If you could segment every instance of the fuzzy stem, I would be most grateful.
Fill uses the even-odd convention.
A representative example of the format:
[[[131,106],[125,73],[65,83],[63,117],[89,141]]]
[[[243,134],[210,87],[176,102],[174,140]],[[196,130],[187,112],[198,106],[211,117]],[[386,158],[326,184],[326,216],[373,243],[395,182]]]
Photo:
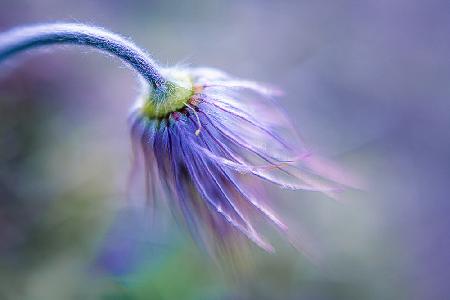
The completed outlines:
[[[27,26],[14,29],[0,34],[0,62],[10,56],[29,49],[37,47],[55,44],[70,44],[90,46],[112,54],[120,58],[131,66],[137,71],[160,93],[164,95],[166,88],[166,81],[159,71],[157,65],[150,56],[134,44],[120,36],[100,28],[74,23],[57,23],[55,24],[48,24]]]

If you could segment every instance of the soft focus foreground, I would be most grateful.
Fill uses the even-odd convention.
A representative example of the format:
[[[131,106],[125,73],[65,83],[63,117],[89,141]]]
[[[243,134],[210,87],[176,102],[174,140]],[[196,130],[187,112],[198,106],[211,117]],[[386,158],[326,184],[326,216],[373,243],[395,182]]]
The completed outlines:
[[[279,3],[275,1],[193,1],[175,5],[169,1],[94,2],[60,3],[56,1],[8,1],[0,3],[0,30],[23,24],[58,20],[91,22],[131,36],[141,46],[150,50],[161,63],[215,66],[238,76],[276,84],[287,94],[279,101],[294,119],[305,140],[313,149],[366,181],[366,190],[345,192],[342,203],[314,193],[269,190],[278,212],[288,218],[288,223],[301,237],[302,243],[316,257],[313,263],[269,230],[278,252],[269,255],[254,246],[237,261],[239,274],[229,275],[200,252],[162,204],[151,210],[142,208],[144,186],[133,188],[131,201],[127,202],[127,181],[131,153],[126,121],[128,110],[138,93],[138,85],[131,71],[122,69],[116,59],[105,58],[88,50],[71,49],[51,51],[41,50],[36,55],[22,55],[0,65],[0,298],[5,299],[433,299],[441,299],[448,295],[449,259],[446,212],[449,208],[447,185],[450,176],[448,168],[450,111],[448,83],[450,78],[447,5],[444,1],[296,1]]]

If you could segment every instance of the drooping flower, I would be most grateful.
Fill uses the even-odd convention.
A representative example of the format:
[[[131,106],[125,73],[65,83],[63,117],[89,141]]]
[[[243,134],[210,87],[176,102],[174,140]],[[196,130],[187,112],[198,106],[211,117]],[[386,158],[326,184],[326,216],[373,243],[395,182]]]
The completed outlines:
[[[254,82],[236,79],[218,70],[207,68],[159,68],[147,53],[126,39],[102,29],[80,24],[46,24],[19,28],[0,35],[0,61],[24,50],[56,44],[71,44],[89,46],[117,56],[137,71],[143,78],[142,93],[132,110],[130,119],[132,140],[135,149],[139,149],[136,161],[144,164],[149,197],[167,194],[172,208],[181,214],[192,234],[201,243],[207,245],[212,240],[225,244],[232,244],[235,237],[244,236],[267,251],[273,251],[273,246],[261,236],[255,225],[255,218],[261,216],[284,233],[288,231],[286,224],[271,209],[261,190],[264,183],[273,184],[283,188],[318,191],[332,194],[339,185],[321,176],[321,171],[309,162],[309,153],[286,116],[272,98],[279,92]]]
[[[235,79],[216,69],[204,68],[182,69],[164,69],[163,75],[182,88],[176,91],[164,101],[159,101],[149,86],[139,98],[131,113],[131,132],[135,149],[140,149],[146,170],[147,180],[157,195],[167,190],[173,207],[183,215],[189,228],[196,238],[205,244],[212,237],[225,243],[233,243],[228,238],[239,233],[267,251],[273,251],[273,246],[259,234],[252,221],[258,215],[264,217],[281,231],[286,232],[288,228],[278,216],[272,211],[260,191],[264,182],[276,185],[283,188],[333,192],[336,186],[322,179],[307,163],[310,154],[299,139],[285,115],[271,98],[280,92],[254,82]]]

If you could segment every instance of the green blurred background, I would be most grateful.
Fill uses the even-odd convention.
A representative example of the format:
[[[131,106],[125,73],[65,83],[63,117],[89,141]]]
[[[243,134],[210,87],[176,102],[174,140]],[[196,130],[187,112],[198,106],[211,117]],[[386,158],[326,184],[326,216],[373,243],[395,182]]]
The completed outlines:
[[[273,191],[273,201],[277,209],[303,238],[305,244],[319,259],[314,263],[295,250],[284,240],[269,230],[267,234],[275,241],[277,252],[273,255],[251,246],[244,259],[248,265],[238,274],[229,274],[200,251],[163,206],[153,220],[142,206],[126,201],[126,186],[131,154],[126,120],[129,108],[138,92],[137,78],[116,59],[82,48],[67,48],[22,55],[0,65],[0,299],[376,299],[447,299],[449,294],[450,254],[449,213],[450,147],[450,58],[450,5],[448,1],[430,0],[254,1],[110,1],[0,0],[0,30],[31,23],[53,21],[74,21],[97,25],[131,37],[139,45],[149,50],[163,66],[176,64],[217,67],[239,77],[271,83],[287,92],[280,102],[286,108],[311,148],[367,183],[365,190],[345,192],[344,203],[338,203],[324,196],[307,192]],[[136,192],[134,198],[143,198],[142,193]]]

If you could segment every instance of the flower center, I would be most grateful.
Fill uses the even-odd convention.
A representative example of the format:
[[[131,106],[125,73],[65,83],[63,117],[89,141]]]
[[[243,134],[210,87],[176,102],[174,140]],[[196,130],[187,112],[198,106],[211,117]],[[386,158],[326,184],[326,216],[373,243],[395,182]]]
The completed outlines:
[[[143,102],[141,108],[144,115],[151,119],[162,118],[173,112],[178,111],[185,107],[191,97],[195,92],[192,80],[188,73],[186,72],[174,69],[167,69],[162,72],[164,77],[167,79],[166,90],[164,93],[155,89],[151,89],[149,93],[144,96]]]

